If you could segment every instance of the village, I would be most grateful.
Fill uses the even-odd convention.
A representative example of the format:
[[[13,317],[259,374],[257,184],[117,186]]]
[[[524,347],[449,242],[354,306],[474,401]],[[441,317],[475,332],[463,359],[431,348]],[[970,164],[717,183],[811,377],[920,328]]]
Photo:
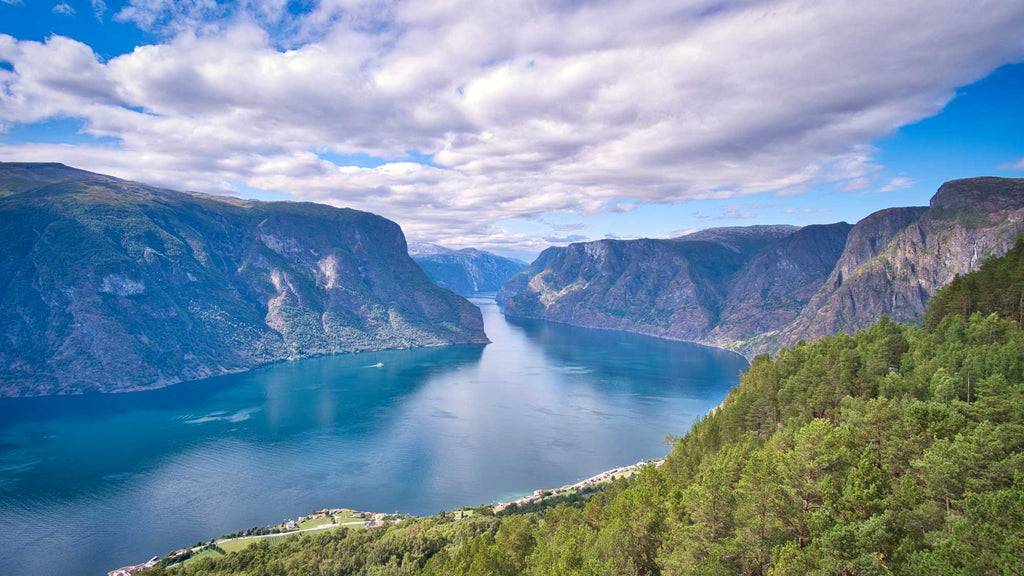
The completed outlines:
[[[193,562],[205,557],[216,557],[239,551],[262,539],[285,537],[308,532],[344,527],[360,526],[370,529],[401,521],[404,515],[357,511],[345,508],[332,508],[313,511],[307,515],[284,521],[278,525],[252,528],[174,551],[163,557],[154,557],[144,563],[119,568],[108,572],[108,576],[129,576],[158,565],[169,567]],[[644,467],[652,465],[661,468],[665,459],[636,462],[636,464],[611,469],[575,483],[552,489],[538,489],[531,494],[509,502],[500,502],[493,505],[493,511],[498,512],[512,506],[521,506],[542,501],[547,498],[582,490],[596,485],[631,476]],[[460,513],[456,518],[465,518],[465,513]]]
[[[162,558],[156,556],[144,563],[122,567],[108,572],[108,576],[129,576],[158,565],[169,567],[193,562],[205,557],[216,557],[239,551],[262,539],[286,537],[302,533],[345,527],[353,527],[360,526],[367,529],[377,528],[389,523],[400,521],[404,515],[357,511],[346,508],[333,508],[315,511],[295,519],[288,519],[277,525],[251,528],[242,532],[225,535],[220,538],[173,551]]]

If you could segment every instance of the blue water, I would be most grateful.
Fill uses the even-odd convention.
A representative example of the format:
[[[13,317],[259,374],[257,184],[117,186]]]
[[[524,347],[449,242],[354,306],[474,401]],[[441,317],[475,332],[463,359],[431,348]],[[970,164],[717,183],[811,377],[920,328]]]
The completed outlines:
[[[572,482],[606,469],[666,454],[664,435],[685,433],[695,418],[721,402],[747,364],[741,357],[721,350],[615,332],[597,331],[541,322],[505,320],[492,300],[478,299],[492,344],[337,356],[267,366],[250,372],[130,394],[0,400],[0,575],[93,575],[238,529],[275,523],[325,506],[423,514],[499,500]]]

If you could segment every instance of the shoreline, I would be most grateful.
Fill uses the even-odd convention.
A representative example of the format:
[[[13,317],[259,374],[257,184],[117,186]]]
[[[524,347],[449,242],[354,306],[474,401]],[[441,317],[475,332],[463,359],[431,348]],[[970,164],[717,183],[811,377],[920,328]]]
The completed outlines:
[[[317,514],[328,514],[332,516],[350,513],[349,520],[357,514],[364,516],[361,521],[334,522],[307,528],[297,528],[300,522],[292,521],[265,528],[272,528],[294,522],[296,528],[275,533],[222,537],[212,539],[209,544],[199,547],[184,547],[161,556],[156,556],[144,563],[117,568],[108,572],[108,576],[127,576],[155,566],[159,560],[180,556],[188,551],[190,557],[206,550],[211,546],[219,546],[223,543],[243,541],[257,541],[262,539],[287,537],[304,533],[327,530],[335,528],[361,526],[367,529],[383,526],[390,522],[396,522],[404,518],[423,518],[416,516],[366,512],[360,512],[345,508],[325,508]],[[642,461],[633,464],[609,469],[574,483],[555,488],[537,489],[531,494],[506,502],[498,502],[490,504],[496,513],[509,507],[539,502],[547,498],[568,492],[615,481],[632,476],[642,468],[649,466],[661,467],[666,462],[664,458]],[[177,566],[189,558],[167,566]],[[234,552],[223,552],[224,556]],[[302,520],[308,517],[298,517]]]
[[[498,302],[499,311],[506,319],[536,321],[544,322],[577,328],[607,332],[616,332],[647,337],[666,341],[684,343],[730,353],[743,358],[749,366],[756,354],[749,356],[736,349],[727,347],[723,344],[679,338],[667,335],[662,335],[634,330],[583,325],[559,320],[506,314],[503,306]],[[740,344],[741,341],[737,341],[732,344]]]
[[[541,489],[534,490],[532,494],[507,502],[499,502],[494,505],[495,511],[499,511],[513,505],[522,505],[541,501],[546,498],[574,490],[578,490],[602,483],[614,481],[631,475],[644,467],[652,465],[659,469],[664,463],[665,458],[641,461],[634,464],[615,468],[602,472],[572,484],[568,484],[557,488]]]

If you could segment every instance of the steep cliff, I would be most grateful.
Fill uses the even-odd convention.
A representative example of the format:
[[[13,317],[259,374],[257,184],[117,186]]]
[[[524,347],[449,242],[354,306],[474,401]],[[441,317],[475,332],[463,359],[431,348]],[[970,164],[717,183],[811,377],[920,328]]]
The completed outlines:
[[[795,320],[808,302],[832,271],[846,244],[852,226],[843,222],[835,224],[807,226],[765,248],[741,270],[731,282],[717,325],[705,340],[716,345],[728,346],[746,341],[753,337],[775,330]]]
[[[435,286],[408,256],[404,237],[397,224],[372,214],[309,203],[247,201],[167,190],[51,164],[4,164],[0,164],[0,278],[0,395],[38,395],[141,389],[248,369],[267,362],[317,355],[375,349],[486,342],[479,310],[462,298]]]
[[[565,248],[548,250],[525,272],[509,281],[498,295],[507,315],[539,318],[592,327],[635,331],[658,336],[702,342],[728,338],[731,333],[744,331],[755,315],[770,326],[773,316],[764,309],[773,307],[794,308],[785,318],[795,317],[801,305],[789,301],[814,292],[802,284],[826,276],[834,262],[815,236],[826,238],[825,245],[841,245],[848,227],[837,225],[815,228],[802,234],[793,226],[761,226],[711,229],[669,240],[610,240],[573,244]],[[757,276],[784,270],[788,277],[785,285]],[[839,249],[831,250],[838,259]]]
[[[796,321],[778,334],[757,345],[756,350],[767,351],[840,331],[849,333],[868,326],[884,314],[899,322],[915,322],[922,318],[928,300],[938,288],[948,283],[957,275],[975,270],[983,258],[1004,255],[1013,245],[1017,235],[1024,231],[1024,179],[984,177],[951,181],[943,185],[932,199],[929,207],[887,210],[872,215],[858,223],[836,268]]]
[[[868,326],[885,314],[903,323],[921,320],[929,296],[957,275],[972,271],[984,257],[1006,254],[1024,227],[1024,179],[974,178],[944,183],[927,207],[892,208],[872,214],[852,227],[844,223],[801,228],[759,227],[711,229],[672,240],[597,241],[547,251],[525,271],[505,284],[498,295],[508,315],[541,318],[580,325],[632,331],[729,347],[750,354],[769,352],[830,333],[849,332]]]
[[[479,292],[496,292],[504,282],[528,267],[527,263],[515,259],[507,258],[476,249],[453,250],[432,244],[414,244],[409,247],[410,255],[437,285],[464,296],[468,296]]]

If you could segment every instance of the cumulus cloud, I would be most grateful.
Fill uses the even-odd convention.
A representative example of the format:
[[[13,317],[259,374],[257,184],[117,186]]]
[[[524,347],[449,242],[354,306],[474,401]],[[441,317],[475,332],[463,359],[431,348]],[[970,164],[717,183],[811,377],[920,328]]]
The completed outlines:
[[[67,15],[71,15],[75,14],[74,8],[65,2],[61,2],[63,3],[58,4],[53,7],[52,12],[56,14]]]
[[[167,39],[104,62],[86,45],[57,35],[41,43],[0,35],[0,60],[12,63],[14,70],[0,69],[0,126],[66,117],[83,119],[85,132],[116,145],[0,145],[0,160],[50,160],[178,188],[224,193],[239,185],[380,213],[399,222],[411,237],[456,246],[543,248],[545,239],[506,233],[490,222],[559,210],[587,214],[633,210],[639,204],[736,197],[758,193],[797,194],[822,184],[861,190],[880,173],[870,141],[941,110],[958,87],[979,79],[998,66],[1024,58],[1024,4],[997,1],[915,0],[864,8],[844,1],[750,0],[723,7],[717,0],[665,1],[525,2],[325,0],[294,16],[284,0],[213,1],[130,0],[114,16]],[[374,167],[338,166],[324,158],[355,154],[381,158],[429,157],[431,163],[392,161]]]

